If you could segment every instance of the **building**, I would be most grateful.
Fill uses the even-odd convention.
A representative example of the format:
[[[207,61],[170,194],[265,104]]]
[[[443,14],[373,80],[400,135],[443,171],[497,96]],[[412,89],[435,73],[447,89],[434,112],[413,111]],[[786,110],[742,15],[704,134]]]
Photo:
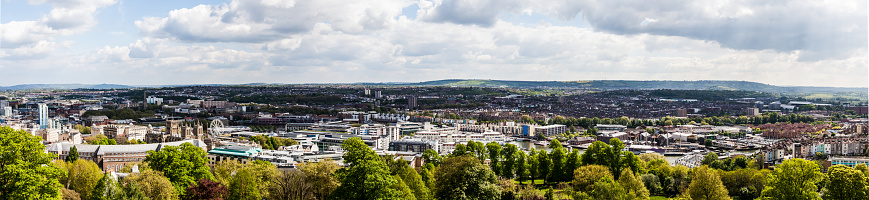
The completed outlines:
[[[228,145],[215,148],[208,152],[209,164],[216,164],[221,161],[228,160],[234,160],[238,161],[243,164],[249,162],[251,158],[260,154],[263,150],[257,147],[234,145]]]
[[[201,124],[195,123],[183,123],[179,120],[167,120],[165,132],[161,133],[146,133],[143,141],[150,143],[156,143],[178,141],[184,140],[191,139],[203,140],[205,136],[204,128]]]
[[[163,98],[159,98],[152,96],[150,96],[146,98],[147,105],[148,104],[155,104],[159,105],[163,103]]]
[[[417,107],[418,105],[418,96],[409,96],[408,99],[408,109],[413,109]]]
[[[564,133],[566,133],[568,130],[567,126],[560,124],[555,124],[551,125],[543,126],[533,128],[536,130],[534,132],[537,134],[541,134],[547,136],[556,135]]]
[[[609,124],[599,124],[594,127],[599,131],[597,132],[619,132],[624,131],[627,127],[623,125]]]
[[[375,91],[375,98],[379,99],[382,98],[382,91],[378,90],[379,91]]]
[[[12,116],[12,107],[7,106],[5,107],[0,107],[0,116]]]
[[[676,117],[687,117],[687,109],[681,108],[677,109],[676,110]]]
[[[39,103],[38,106],[38,117],[40,129],[47,129],[50,125],[48,113],[48,108],[47,104],[43,103]]]
[[[855,167],[856,165],[863,164],[869,165],[869,158],[854,158],[834,157],[830,157],[831,165],[845,165],[849,167]]]
[[[405,139],[401,140],[395,141],[390,142],[388,150],[391,151],[407,151],[411,152],[422,153],[427,150],[430,149],[434,150],[435,152],[439,152],[440,146],[437,141],[420,139]]]
[[[65,160],[71,147],[75,146],[79,154],[79,159],[83,159],[93,161],[104,171],[108,171],[112,170],[117,171],[121,169],[126,165],[142,162],[148,154],[148,151],[158,151],[167,146],[179,146],[185,143],[189,143],[196,147],[202,148],[205,151],[206,144],[200,140],[184,140],[180,141],[167,143],[129,145],[93,145],[83,144],[55,143],[47,145],[46,152],[58,155],[55,159],[61,160]]]
[[[745,115],[748,116],[756,116],[760,114],[759,109],[757,108],[746,108],[745,110],[744,108]]]
[[[613,138],[617,138],[622,141],[628,141],[630,140],[630,136],[628,133],[622,132],[611,132],[609,133],[603,133],[598,135],[597,138],[598,141],[602,141],[607,143]]]
[[[109,118],[106,116],[90,116],[86,118],[85,122],[85,126],[93,126],[104,125],[108,124],[108,122]]]
[[[108,125],[104,125],[96,126],[91,127],[92,133],[95,134],[100,134],[104,135],[109,138],[113,139],[118,136],[123,136],[127,138],[127,140],[138,140],[145,141],[145,135],[149,133],[150,128],[146,126],[128,125],[121,125],[112,124]]]

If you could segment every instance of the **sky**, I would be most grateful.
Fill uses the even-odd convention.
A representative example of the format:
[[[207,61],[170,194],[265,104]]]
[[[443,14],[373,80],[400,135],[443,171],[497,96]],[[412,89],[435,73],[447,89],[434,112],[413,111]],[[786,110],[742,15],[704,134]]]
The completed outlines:
[[[869,8],[866,0],[773,0],[767,1],[745,0],[445,0],[232,0],[228,1],[210,0],[0,0],[0,85],[81,83],[88,84],[166,85],[171,84],[314,83],[393,82],[415,82],[445,79],[483,79],[549,81],[595,80],[739,80],[791,86],[869,87],[867,15]]]

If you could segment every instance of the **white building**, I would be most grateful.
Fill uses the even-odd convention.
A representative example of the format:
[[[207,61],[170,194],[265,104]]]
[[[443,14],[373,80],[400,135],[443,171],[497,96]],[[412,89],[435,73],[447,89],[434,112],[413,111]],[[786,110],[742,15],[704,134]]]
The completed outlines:
[[[552,124],[554,125],[550,125],[538,127],[533,128],[536,130],[534,132],[537,134],[541,134],[547,136],[556,135],[564,133],[566,133],[568,130],[567,126],[560,124]]]
[[[162,104],[163,100],[163,98],[159,98],[152,96],[150,96],[146,98],[146,102],[149,104],[155,104],[159,105]]]

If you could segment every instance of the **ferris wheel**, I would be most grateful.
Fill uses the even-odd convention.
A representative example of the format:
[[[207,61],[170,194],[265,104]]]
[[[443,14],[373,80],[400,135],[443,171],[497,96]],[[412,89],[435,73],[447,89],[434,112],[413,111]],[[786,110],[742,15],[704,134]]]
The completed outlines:
[[[210,124],[208,131],[210,136],[215,139],[223,133],[224,125],[222,121],[215,119]]]

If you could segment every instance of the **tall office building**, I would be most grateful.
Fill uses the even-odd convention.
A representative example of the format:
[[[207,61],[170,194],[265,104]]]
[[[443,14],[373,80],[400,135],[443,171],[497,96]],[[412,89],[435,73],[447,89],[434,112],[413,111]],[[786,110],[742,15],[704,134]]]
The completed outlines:
[[[408,99],[408,109],[412,109],[417,107],[418,105],[418,96],[409,96]]]
[[[40,129],[46,129],[50,126],[49,123],[48,110],[48,106],[44,103],[39,103],[38,106],[39,121]]]
[[[6,107],[0,107],[0,115],[5,116],[12,116],[12,107],[8,107],[8,106]]]
[[[9,104],[8,100],[0,100],[0,108],[8,107],[9,105]]]
[[[375,92],[375,98],[379,98],[378,99],[382,98],[382,91],[378,91],[380,90],[376,91]]]

